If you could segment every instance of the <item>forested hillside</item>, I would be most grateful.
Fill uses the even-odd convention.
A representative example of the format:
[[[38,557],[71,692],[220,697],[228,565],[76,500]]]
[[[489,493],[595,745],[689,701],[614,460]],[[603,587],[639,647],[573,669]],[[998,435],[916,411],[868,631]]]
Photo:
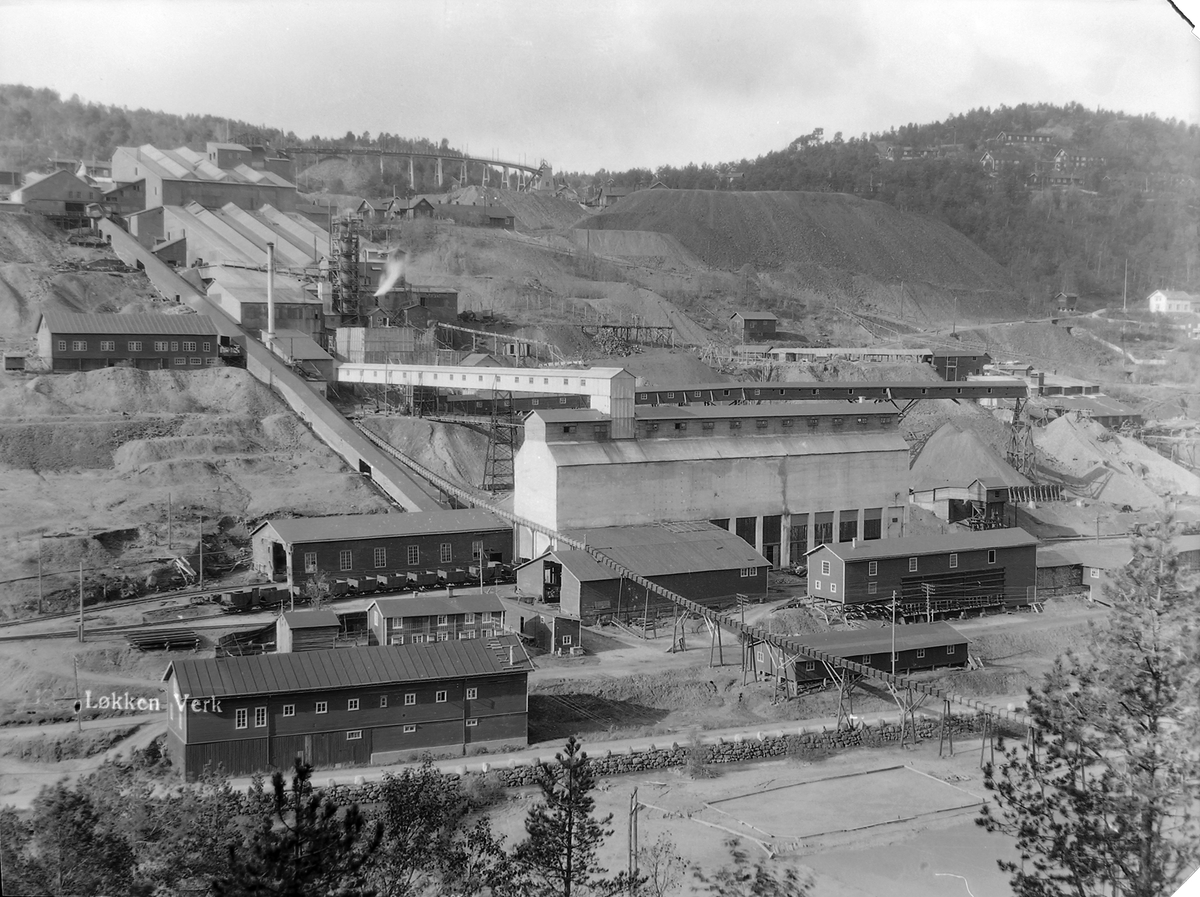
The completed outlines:
[[[888,132],[845,139],[839,131],[829,140],[819,130],[796,139],[787,147],[750,160],[596,174],[579,178],[581,185],[647,186],[654,177],[675,188],[827,191],[852,193],[940,219],[963,233],[1005,267],[1030,297],[1032,309],[1062,288],[1098,303],[1121,298],[1127,258],[1130,296],[1139,298],[1159,286],[1200,290],[1200,126],[1073,105],[1023,104],[1012,108],[978,109],[930,124],[909,124]],[[1082,179],[1078,189],[1029,189],[1030,176],[1048,167],[1045,158],[1030,154],[992,176],[979,161],[1001,131],[1042,134],[1073,155],[1104,160],[1071,168]],[[889,146],[901,157],[905,148],[928,155],[892,162],[884,157]]]

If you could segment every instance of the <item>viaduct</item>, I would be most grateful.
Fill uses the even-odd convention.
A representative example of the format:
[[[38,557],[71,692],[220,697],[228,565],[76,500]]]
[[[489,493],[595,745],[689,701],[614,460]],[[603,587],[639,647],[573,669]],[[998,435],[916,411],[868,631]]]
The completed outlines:
[[[316,156],[318,160],[346,158],[353,155],[379,157],[381,169],[384,157],[399,157],[408,159],[408,177],[410,185],[415,183],[414,170],[414,160],[418,158],[436,160],[436,181],[439,187],[444,183],[445,171],[449,165],[458,168],[460,184],[468,183],[469,167],[473,165],[483,166],[482,185],[488,186],[490,173],[494,170],[500,171],[500,184],[507,189],[526,190],[532,188],[549,166],[544,160],[536,167],[521,163],[444,153],[383,150],[353,147],[289,147],[279,148],[278,152],[289,158],[302,155]]]

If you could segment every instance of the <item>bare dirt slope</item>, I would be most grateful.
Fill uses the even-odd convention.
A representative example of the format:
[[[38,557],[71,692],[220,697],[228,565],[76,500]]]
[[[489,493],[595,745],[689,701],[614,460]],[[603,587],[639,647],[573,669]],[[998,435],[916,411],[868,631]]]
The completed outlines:
[[[0,212],[0,336],[6,349],[27,349],[41,313],[48,310],[76,312],[147,311],[158,300],[155,291],[143,273],[130,270],[106,249],[70,245],[63,234],[33,215]]]
[[[404,416],[368,415],[361,420],[364,426],[384,439],[391,445],[439,476],[476,488],[482,484],[488,439],[480,427],[473,428],[463,424],[445,423]]]
[[[602,230],[653,231],[671,235],[708,265],[728,269],[748,264],[764,271],[812,266],[862,272],[882,281],[920,281],[972,290],[1011,290],[1011,285],[1002,268],[959,233],[936,221],[900,212],[887,205],[840,194],[788,192],[733,192],[690,190],[642,190],[627,197],[611,208],[576,226]]]
[[[3,376],[0,385],[0,503],[7,511],[0,523],[0,580],[4,581],[0,614],[36,594],[36,582],[8,583],[15,577],[37,575],[39,550],[46,571],[73,571],[82,558],[86,567],[131,563],[132,559],[195,553],[201,514],[208,520],[205,534],[215,534],[218,518],[244,542],[245,526],[267,516],[389,510],[388,503],[305,428],[271,392],[242,369],[220,368],[187,373],[138,371],[116,368],[88,373],[40,376]],[[168,547],[168,507],[175,541]],[[67,532],[66,538],[38,538]],[[53,587],[69,587],[63,577]]]

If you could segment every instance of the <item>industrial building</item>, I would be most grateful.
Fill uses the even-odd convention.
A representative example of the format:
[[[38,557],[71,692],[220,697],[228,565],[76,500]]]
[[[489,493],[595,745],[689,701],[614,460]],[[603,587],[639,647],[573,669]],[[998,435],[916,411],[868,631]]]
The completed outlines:
[[[645,578],[684,597],[707,606],[733,605],[740,595],[756,600],[766,597],[768,561],[737,535],[705,521],[686,523],[589,529],[569,534]],[[588,624],[605,619],[650,619],[673,611],[673,605],[597,561],[586,551],[557,547],[517,568],[518,593],[552,604],[558,604],[562,613]]]
[[[87,204],[102,200],[102,193],[99,188],[82,180],[69,171],[57,170],[49,174],[28,174],[22,186],[10,194],[9,202],[23,207],[25,211],[41,214],[62,227],[79,227],[88,225]]]
[[[525,420],[525,441],[515,457],[514,513],[552,530],[704,520],[719,521],[778,567],[794,563],[813,545],[823,541],[892,538],[901,534],[908,502],[909,450],[897,426],[897,410],[890,405],[811,402],[796,405],[712,406],[637,406],[636,414],[614,401],[612,410],[535,411]],[[519,526],[519,557],[534,558],[550,546],[548,539]]]
[[[967,380],[971,377],[982,375],[986,366],[992,363],[991,355],[973,350],[954,350],[936,349],[932,351],[931,364],[943,380],[954,382]]]
[[[429,571],[450,567],[466,570],[469,565],[492,562],[511,563],[514,534],[510,523],[483,510],[461,510],[280,519],[264,521],[251,534],[254,571],[274,581],[285,582],[295,591],[321,572],[332,577],[354,577]]]
[[[1012,528],[903,538],[878,542],[856,542],[820,545],[808,553],[808,593],[813,597],[846,605],[890,603],[894,597],[903,616],[926,615],[963,610],[1023,606],[1036,601],[1037,539],[1019,528]]]
[[[367,622],[373,645],[413,645],[431,642],[479,639],[490,639],[505,629],[505,608],[496,594],[462,591],[449,595],[417,595],[374,599],[367,608]]]
[[[733,314],[729,320],[730,329],[739,342],[748,344],[769,341],[775,338],[777,331],[778,320],[776,316],[768,312],[750,311],[740,311]]]
[[[1132,561],[1133,549],[1127,538],[1098,541],[1063,542],[1040,548],[1037,555],[1037,592],[1041,597],[1084,593],[1092,600],[1103,599],[1105,590],[1117,573]],[[1179,534],[1172,542],[1181,570],[1200,570],[1200,534]]]
[[[268,329],[268,277],[266,271],[213,265],[192,269],[188,272],[201,280],[211,301],[229,315],[246,333],[255,338]],[[296,278],[276,273],[272,290],[275,309],[276,331],[283,329],[323,338],[328,304]]]
[[[895,659],[894,673],[904,675],[917,671],[966,666],[968,657],[968,640],[946,622],[916,623],[894,627],[859,629],[798,635],[793,637],[799,645],[888,673],[893,673],[893,650]],[[824,663],[801,656],[789,655],[769,643],[757,642],[750,647],[750,666],[757,678],[770,679],[789,685],[791,691],[826,684],[832,673]]]
[[[116,366],[126,366],[144,370],[195,370],[219,364],[219,340],[216,325],[208,316],[193,314],[82,314],[48,311],[42,314],[36,328],[39,354],[54,371],[87,371]]]
[[[163,676],[168,692],[167,753],[189,781],[208,768],[231,776],[291,767],[297,759],[320,768],[342,765],[386,764],[420,756],[425,750],[462,754],[470,747],[498,748],[527,745],[527,681],[531,664],[517,636],[504,636],[488,640],[447,641],[415,646],[385,646],[172,661]]]

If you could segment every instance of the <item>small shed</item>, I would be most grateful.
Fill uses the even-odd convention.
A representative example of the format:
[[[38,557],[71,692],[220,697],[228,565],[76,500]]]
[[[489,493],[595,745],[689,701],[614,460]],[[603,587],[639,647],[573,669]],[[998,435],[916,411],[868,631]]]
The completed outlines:
[[[25,353],[18,353],[6,352],[3,356],[3,369],[6,371],[24,371],[26,367],[26,359],[27,357]]]
[[[307,651],[333,649],[341,626],[337,616],[333,611],[315,610],[286,612],[278,618],[276,624],[276,649],[278,653],[293,653]]]
[[[730,328],[733,334],[744,344],[761,344],[767,341],[774,340],[776,336],[778,320],[776,316],[768,312],[752,311],[741,311],[733,314],[730,319]]]
[[[554,605],[534,605],[521,601],[502,599],[510,627],[515,629],[538,649],[553,654],[571,654],[582,653],[582,621],[577,617],[563,613],[559,607]]]

